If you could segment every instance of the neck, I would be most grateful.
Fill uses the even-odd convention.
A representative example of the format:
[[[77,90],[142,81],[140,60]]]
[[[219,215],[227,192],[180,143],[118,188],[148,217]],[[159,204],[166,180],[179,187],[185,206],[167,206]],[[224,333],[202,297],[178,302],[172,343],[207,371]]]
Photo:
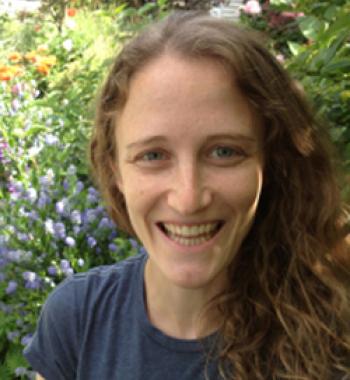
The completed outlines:
[[[210,313],[204,312],[209,301],[217,294],[206,287],[199,289],[189,289],[177,286],[169,282],[160,281],[156,273],[153,273],[148,260],[145,270],[145,294],[146,298],[145,302],[149,319],[152,324],[166,334],[175,338],[182,339],[198,339],[209,335],[217,330],[219,326],[220,320],[218,316],[218,312],[212,311]]]

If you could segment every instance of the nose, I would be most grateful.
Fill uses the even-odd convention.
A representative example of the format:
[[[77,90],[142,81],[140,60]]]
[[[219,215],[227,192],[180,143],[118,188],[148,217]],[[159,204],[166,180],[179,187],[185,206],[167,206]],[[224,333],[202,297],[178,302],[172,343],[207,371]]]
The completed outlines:
[[[196,213],[208,207],[212,201],[213,194],[209,186],[205,185],[208,179],[196,164],[187,163],[176,169],[176,174],[171,177],[171,184],[167,200],[169,206],[182,215],[188,215]]]

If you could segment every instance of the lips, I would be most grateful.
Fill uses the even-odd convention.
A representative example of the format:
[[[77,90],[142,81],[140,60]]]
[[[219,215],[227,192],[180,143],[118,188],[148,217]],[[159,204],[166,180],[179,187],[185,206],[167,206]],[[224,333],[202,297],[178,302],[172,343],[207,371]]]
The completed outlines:
[[[222,221],[214,221],[216,222],[211,222],[199,224],[188,225],[169,223],[159,223],[157,224],[161,231],[169,238],[177,243],[182,245],[189,246],[199,245],[204,243],[212,239],[218,232],[224,224]]]

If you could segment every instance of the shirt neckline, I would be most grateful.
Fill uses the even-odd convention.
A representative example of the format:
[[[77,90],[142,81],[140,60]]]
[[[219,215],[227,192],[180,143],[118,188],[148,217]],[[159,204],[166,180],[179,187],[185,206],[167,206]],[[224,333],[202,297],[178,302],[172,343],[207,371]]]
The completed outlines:
[[[146,311],[145,296],[145,286],[144,282],[145,272],[145,266],[148,259],[148,253],[143,252],[142,262],[139,268],[137,290],[137,303],[142,306],[139,309],[139,319],[142,329],[148,337],[165,348],[175,351],[190,352],[197,352],[212,348],[213,345],[218,336],[217,331],[202,339],[181,339],[168,336],[150,322]]]

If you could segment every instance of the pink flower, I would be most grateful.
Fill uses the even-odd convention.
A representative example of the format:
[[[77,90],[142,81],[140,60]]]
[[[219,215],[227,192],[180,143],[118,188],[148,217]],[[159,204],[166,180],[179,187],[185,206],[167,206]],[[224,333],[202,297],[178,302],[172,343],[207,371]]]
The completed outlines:
[[[249,0],[243,7],[243,12],[249,14],[253,15],[254,14],[260,14],[262,10],[260,4],[257,0]]]
[[[282,17],[293,19],[304,16],[304,13],[302,12],[291,12],[285,11],[281,13]]]
[[[285,58],[283,54],[277,54],[276,57],[277,61],[278,61],[283,64],[285,62]]]

